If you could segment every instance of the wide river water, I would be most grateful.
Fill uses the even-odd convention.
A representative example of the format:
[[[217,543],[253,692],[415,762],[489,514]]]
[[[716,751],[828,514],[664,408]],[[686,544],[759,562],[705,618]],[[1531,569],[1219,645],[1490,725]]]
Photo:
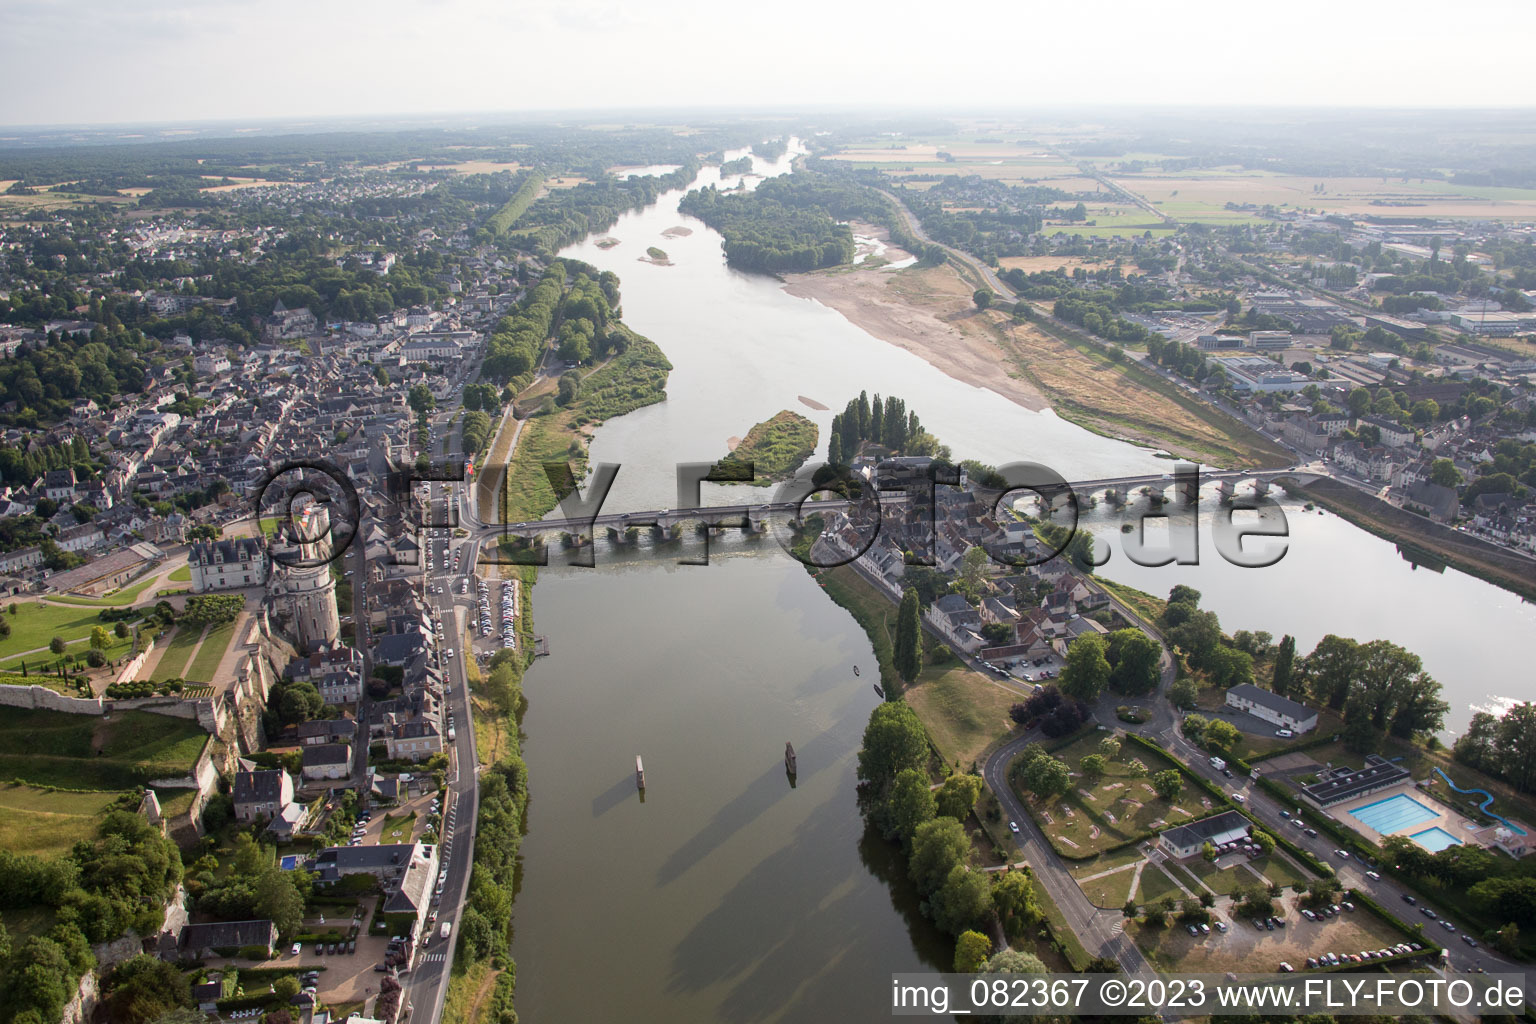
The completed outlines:
[[[598,569],[546,569],[533,596],[537,626],[553,652],[527,673],[526,755],[533,785],[513,941],[519,1015],[531,1024],[574,1022],[848,1021],[880,1019],[892,971],[948,968],[953,946],[922,920],[893,850],[865,834],[855,804],[855,753],[875,696],[873,655],[861,631],[773,541],[720,543],[706,568],[598,550]],[[825,434],[832,415],[862,389],[900,397],[956,455],[989,462],[1040,461],[1073,479],[1170,470],[1170,462],[956,380],[856,327],[834,310],[788,295],[776,280],[727,269],[716,233],[676,211],[682,192],[670,192],[604,233],[621,244],[604,249],[588,239],[563,253],[621,275],[625,323],[656,341],[675,365],[665,402],[604,424],[593,439],[592,461],[622,465],[604,511],[673,507],[676,463],[718,460],[730,438],[786,407],[812,418]],[[1181,582],[1197,587],[1228,628],[1294,633],[1303,653],[1325,633],[1393,640],[1416,651],[1445,687],[1452,729],[1463,727],[1473,708],[1533,697],[1530,678],[1516,668],[1535,656],[1536,608],[1462,573],[1415,568],[1392,545],[1281,496],[1292,529],[1288,555],[1275,567],[1248,571],[1225,564],[1204,535],[1199,566],[1141,569],[1121,552],[1118,520],[1101,508],[1084,520],[1114,550],[1103,574],[1158,594]],[[782,766],[786,741],[798,751],[798,783],[792,789]],[[644,757],[648,790],[642,803],[633,780],[635,755]],[[754,162],[761,175],[787,172],[788,158]],[[647,246],[666,250],[671,267],[642,261]],[[708,502],[741,501],[733,490],[705,488]],[[717,170],[705,168],[693,187],[718,182]],[[1201,508],[1205,532],[1216,506],[1210,499]]]

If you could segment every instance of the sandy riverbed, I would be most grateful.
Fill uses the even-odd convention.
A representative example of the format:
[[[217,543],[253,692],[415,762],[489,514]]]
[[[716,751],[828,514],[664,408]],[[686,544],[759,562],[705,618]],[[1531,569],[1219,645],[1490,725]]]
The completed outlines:
[[[971,299],[971,289],[948,267],[892,271],[880,270],[839,270],[785,276],[787,292],[798,297],[812,299],[837,311],[874,337],[915,353],[943,372],[959,380],[995,392],[1030,410],[1048,409],[1050,403],[1026,380],[1010,376],[1005,358]],[[886,258],[899,259],[906,254],[891,246]]]

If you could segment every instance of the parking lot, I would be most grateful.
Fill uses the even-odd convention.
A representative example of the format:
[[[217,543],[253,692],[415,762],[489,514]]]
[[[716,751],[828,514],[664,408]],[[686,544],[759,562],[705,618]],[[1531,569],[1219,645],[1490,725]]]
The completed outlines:
[[[1171,920],[1166,928],[1150,928],[1139,922],[1129,925],[1126,930],[1153,962],[1163,968],[1192,972],[1261,971],[1275,970],[1284,961],[1301,970],[1307,958],[1331,952],[1341,955],[1393,946],[1406,940],[1403,934],[1363,907],[1320,922],[1311,922],[1302,917],[1297,907],[1298,896],[1287,892],[1276,904],[1278,915],[1286,925],[1273,931],[1258,929],[1248,920],[1232,920],[1229,900],[1220,900],[1212,915],[1229,925],[1225,933],[1213,928],[1210,935],[1190,936],[1183,925]]]

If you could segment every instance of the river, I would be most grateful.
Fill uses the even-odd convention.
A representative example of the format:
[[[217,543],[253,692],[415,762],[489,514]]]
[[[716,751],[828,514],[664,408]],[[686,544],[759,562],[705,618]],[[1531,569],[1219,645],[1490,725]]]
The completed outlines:
[[[519,1014],[532,1024],[581,1020],[654,1022],[866,1020],[881,1014],[891,971],[948,968],[953,946],[923,922],[891,848],[865,835],[854,802],[854,757],[874,695],[874,659],[863,633],[772,540],[720,544],[708,568],[600,551],[598,569],[546,569],[533,596],[537,625],[553,651],[526,675],[526,743],[533,792],[514,919]],[[622,465],[605,510],[670,507],[676,502],[675,463],[716,461],[731,438],[786,407],[817,421],[824,440],[831,416],[862,389],[901,397],[957,455],[994,463],[1040,460],[1077,479],[1170,468],[1146,449],[1108,439],[945,376],[916,356],[872,338],[831,309],[789,295],[772,279],[726,268],[717,234],[677,211],[680,190],[624,217],[604,235],[621,243],[605,250],[586,240],[563,252],[621,275],[625,322],[660,345],[675,365],[665,402],[607,423],[595,434],[591,460]],[[1104,574],[1160,594],[1179,581],[1198,587],[1226,626],[1297,634],[1304,651],[1325,632],[1392,639],[1420,653],[1448,691],[1452,728],[1465,723],[1471,705],[1524,695],[1506,670],[1532,653],[1532,606],[1468,576],[1413,568],[1389,545],[1330,515],[1307,514],[1286,500],[1292,526],[1290,554],[1270,570],[1228,567],[1203,537],[1201,566],[1140,569],[1116,549]],[[1100,509],[1085,524],[1118,550],[1117,525]],[[799,751],[798,785],[792,789],[781,762],[786,740]],[[754,160],[759,174],[785,173],[797,147],[779,161]],[[633,780],[634,756],[644,756],[648,788],[642,803]],[[667,250],[670,267],[641,261],[647,245]],[[705,501],[741,500],[734,490],[706,488]],[[705,168],[693,187],[718,182],[717,169]],[[774,557],[751,557],[753,543]]]

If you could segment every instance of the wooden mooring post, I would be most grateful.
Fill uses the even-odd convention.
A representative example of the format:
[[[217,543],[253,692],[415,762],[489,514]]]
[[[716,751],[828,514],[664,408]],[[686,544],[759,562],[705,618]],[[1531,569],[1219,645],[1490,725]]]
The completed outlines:
[[[642,792],[646,789],[645,775],[641,755],[636,755],[636,770],[635,775],[636,779],[637,789]]]

